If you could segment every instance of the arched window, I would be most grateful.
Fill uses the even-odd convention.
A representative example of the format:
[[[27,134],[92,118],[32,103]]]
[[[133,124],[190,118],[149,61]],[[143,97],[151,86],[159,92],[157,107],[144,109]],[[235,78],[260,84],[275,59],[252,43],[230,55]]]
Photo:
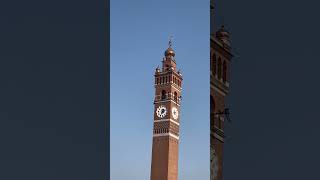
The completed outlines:
[[[176,103],[178,99],[177,98],[177,92],[174,92],[174,100]]]
[[[223,67],[223,71],[222,74],[223,72],[222,76],[223,82],[226,82],[227,78],[227,66],[226,61],[224,61],[222,67],[223,65],[222,69]]]
[[[220,56],[218,59],[218,78],[220,81],[222,74],[222,68],[221,65],[222,67],[222,62]]]
[[[214,114],[216,110],[215,103],[214,99],[212,95],[210,95],[210,129],[212,132],[214,127],[215,121],[214,123],[215,119]]]
[[[213,75],[216,75],[217,71],[217,61],[216,63],[217,59],[216,61],[216,56],[217,55],[213,54],[213,58],[212,67],[211,67]]]
[[[166,91],[164,90],[162,90],[161,96],[161,100],[167,99],[166,98]]]
[[[165,66],[166,71],[167,70],[169,69],[169,65],[167,63]]]

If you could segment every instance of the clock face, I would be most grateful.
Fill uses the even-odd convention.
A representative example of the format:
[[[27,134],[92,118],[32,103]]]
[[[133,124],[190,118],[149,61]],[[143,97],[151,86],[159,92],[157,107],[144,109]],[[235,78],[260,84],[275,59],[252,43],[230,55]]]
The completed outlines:
[[[210,172],[211,170],[211,178],[209,179],[213,180],[216,179],[218,172],[219,167],[218,164],[218,158],[214,148],[211,148],[211,157],[210,161],[211,165]]]
[[[157,116],[161,118],[162,118],[166,115],[167,111],[165,106],[162,105],[158,107],[156,111]]]
[[[173,107],[172,110],[172,115],[175,120],[178,119],[179,113],[177,108],[175,107]]]

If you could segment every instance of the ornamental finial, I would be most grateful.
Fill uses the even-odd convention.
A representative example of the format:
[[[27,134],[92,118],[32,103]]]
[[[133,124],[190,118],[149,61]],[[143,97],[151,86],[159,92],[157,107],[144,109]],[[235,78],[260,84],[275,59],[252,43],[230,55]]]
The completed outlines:
[[[169,47],[172,47],[172,35],[170,35],[169,40],[169,44],[168,42]]]

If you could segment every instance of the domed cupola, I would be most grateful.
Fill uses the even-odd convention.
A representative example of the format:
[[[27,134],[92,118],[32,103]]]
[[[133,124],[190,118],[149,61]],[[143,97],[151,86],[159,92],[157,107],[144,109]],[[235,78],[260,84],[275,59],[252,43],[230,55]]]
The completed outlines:
[[[173,56],[174,57],[175,56],[175,52],[174,51],[171,47],[170,45],[169,47],[165,52],[165,56]]]
[[[226,30],[225,29],[223,24],[220,29],[216,32],[216,38],[219,40],[230,49],[231,45],[230,40],[230,36],[228,31]]]
[[[163,57],[163,60],[162,71],[176,71],[176,65],[175,56],[175,52],[172,47],[172,39],[171,39],[172,37],[171,36],[168,44],[169,46],[164,53],[165,57]]]
[[[164,54],[167,58],[169,56],[174,57],[175,55],[175,53],[173,49],[172,48],[172,36],[170,36],[169,43],[168,42],[169,47],[167,49]]]

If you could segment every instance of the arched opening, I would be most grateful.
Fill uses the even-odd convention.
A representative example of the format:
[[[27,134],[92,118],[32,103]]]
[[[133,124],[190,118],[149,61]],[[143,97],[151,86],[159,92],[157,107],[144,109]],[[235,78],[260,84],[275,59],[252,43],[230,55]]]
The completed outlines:
[[[165,70],[168,70],[169,69],[169,65],[167,63],[165,66]]]
[[[223,72],[222,76],[223,82],[226,82],[227,80],[227,66],[226,61],[224,61],[222,67],[223,65],[222,70],[223,68],[222,72],[223,70],[222,74]]]
[[[217,59],[216,61],[216,56],[217,55],[213,54],[213,60],[211,68],[213,75],[216,75],[217,71],[217,61],[216,63]]]
[[[166,98],[166,91],[164,90],[162,90],[161,96],[161,100],[165,100]]]
[[[174,92],[174,101],[177,102],[178,101],[177,92]]]

